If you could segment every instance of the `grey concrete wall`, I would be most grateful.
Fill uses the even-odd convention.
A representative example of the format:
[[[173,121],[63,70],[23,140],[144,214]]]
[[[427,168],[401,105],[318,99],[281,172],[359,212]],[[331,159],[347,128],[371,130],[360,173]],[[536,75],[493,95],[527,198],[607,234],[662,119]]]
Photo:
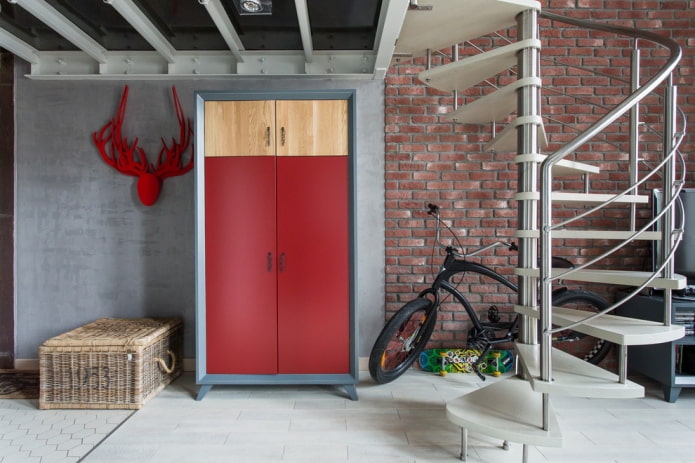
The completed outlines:
[[[357,248],[359,339],[359,356],[366,356],[383,322],[384,288],[384,174],[384,111],[383,82],[355,80],[326,80],[289,78],[152,81],[86,80],[82,81],[32,80],[23,77],[29,70],[23,62],[16,69],[16,274],[17,359],[38,358],[37,349],[45,339],[101,317],[183,316],[186,358],[194,357],[195,284],[194,261],[194,174],[166,179],[158,203],[147,208],[137,198],[134,177],[122,175],[103,162],[90,136],[114,115],[125,83],[131,87],[123,132],[130,140],[138,136],[152,163],[161,145],[160,136],[170,138],[179,134],[171,97],[171,85],[176,85],[186,116],[194,118],[193,93],[198,90],[240,90],[352,88],[357,90]]]

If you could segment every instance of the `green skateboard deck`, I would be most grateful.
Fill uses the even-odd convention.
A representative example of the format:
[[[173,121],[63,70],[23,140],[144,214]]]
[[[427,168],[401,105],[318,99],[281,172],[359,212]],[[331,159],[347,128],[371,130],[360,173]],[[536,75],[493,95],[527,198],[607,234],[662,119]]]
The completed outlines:
[[[423,370],[433,372],[439,372],[444,371],[448,373],[473,373],[472,365],[479,357],[480,351],[476,349],[427,349],[420,354],[420,365]]]
[[[473,365],[477,360],[480,355],[480,351],[476,349],[443,349],[427,349],[420,354],[419,363],[422,369],[426,371],[435,372],[444,375],[448,373],[474,373],[473,369]],[[491,350],[486,357],[479,365],[481,372],[497,376],[510,370],[514,364],[514,360],[513,353],[508,350]]]

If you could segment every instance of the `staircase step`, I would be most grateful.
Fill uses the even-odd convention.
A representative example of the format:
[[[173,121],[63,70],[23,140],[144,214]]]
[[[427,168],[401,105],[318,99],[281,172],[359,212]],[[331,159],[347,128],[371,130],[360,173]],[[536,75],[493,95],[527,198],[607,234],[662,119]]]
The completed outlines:
[[[520,125],[528,123],[536,124],[538,130],[537,134],[539,142],[539,148],[543,149],[547,148],[548,144],[542,119],[540,116],[529,116],[518,117],[504,128],[499,134],[496,134],[494,138],[483,147],[484,151],[504,152],[515,151],[517,148],[517,133],[516,128]]]
[[[617,285],[639,287],[653,274],[647,272],[608,270],[575,270],[569,274],[562,276],[563,280],[601,283]],[[673,278],[669,279],[663,278],[656,278],[651,281],[647,287],[655,288],[684,289],[687,285],[687,279],[684,275],[675,274]],[[540,269],[516,268],[514,273],[519,276],[533,277],[538,278],[540,273]],[[557,268],[552,270],[552,277],[565,273],[569,269]]]
[[[472,87],[488,78],[516,65],[517,61],[517,53],[524,48],[541,48],[541,42],[537,39],[527,39],[497,48],[457,61],[420,72],[418,76],[421,81],[431,87],[444,91],[463,90]]]
[[[479,98],[473,102],[462,106],[458,109],[448,114],[447,119],[457,123],[468,124],[481,124],[501,120],[513,113],[517,107],[517,102],[516,91],[520,88],[527,86],[535,86],[540,87],[542,83],[541,79],[537,77],[529,77],[520,79],[509,85],[499,88],[484,96]]]
[[[407,11],[395,49],[395,55],[409,55],[413,57],[425,55],[428,49],[437,50],[516,25],[516,14],[529,9],[540,10],[540,2],[533,0],[422,0],[418,8]]]
[[[560,177],[575,176],[587,174],[595,174],[600,172],[600,169],[596,166],[579,162],[564,159],[561,160],[553,166],[553,177]],[[528,162],[534,162],[540,164],[548,157],[546,155],[538,154],[522,154],[515,157],[515,163]]]
[[[553,192],[552,199],[554,203],[563,204],[577,203],[586,204],[598,204],[606,202],[615,197],[615,195],[607,194],[579,193]],[[645,195],[625,195],[613,202],[613,204],[644,204],[648,203],[649,197]],[[524,192],[515,194],[515,200],[540,200],[540,192]]]
[[[655,231],[645,231],[641,232],[629,231],[589,230],[560,229],[552,231],[552,239],[587,239],[610,240],[627,240],[637,233],[635,239],[642,240],[659,241],[663,238],[661,232]],[[514,237],[521,238],[540,238],[540,230],[517,230]]]
[[[459,426],[473,432],[508,441],[546,447],[561,447],[563,442],[555,415],[551,409],[549,431],[542,430],[542,394],[532,390],[530,383],[514,376],[496,382],[448,402],[446,407],[448,419]]]
[[[617,375],[553,347],[551,357],[552,381],[544,381],[540,379],[540,344],[532,345],[517,343],[516,347],[519,360],[528,373],[531,386],[534,391],[562,396],[596,398],[639,398],[644,397],[644,387],[627,380],[625,384],[620,383]]]
[[[669,342],[682,338],[685,332],[682,325],[675,325],[666,326],[660,322],[637,319],[607,314],[579,325],[571,329],[585,334],[621,345],[645,345]],[[552,321],[554,325],[565,326],[580,321],[590,315],[590,312],[564,307],[552,307]],[[538,307],[515,306],[515,311],[533,318],[539,318]]]

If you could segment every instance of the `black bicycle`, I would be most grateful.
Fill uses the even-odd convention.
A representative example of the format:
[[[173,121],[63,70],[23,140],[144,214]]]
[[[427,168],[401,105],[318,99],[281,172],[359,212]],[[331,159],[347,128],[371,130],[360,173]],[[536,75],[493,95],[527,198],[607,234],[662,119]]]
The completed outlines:
[[[466,272],[478,274],[501,284],[513,291],[518,293],[518,286],[502,275],[486,266],[466,259],[499,246],[505,246],[512,250],[519,250],[514,243],[498,241],[467,254],[462,254],[455,248],[440,241],[440,230],[442,225],[457,239],[455,234],[441,219],[438,206],[429,203],[427,213],[436,220],[435,245],[445,249],[445,258],[431,286],[420,292],[418,296],[400,308],[386,324],[377,338],[369,358],[369,370],[372,377],[377,383],[384,384],[397,379],[410,367],[424,349],[434,330],[440,305],[451,295],[465,310],[473,326],[468,332],[467,347],[481,352],[472,369],[481,379],[485,379],[478,366],[495,345],[512,342],[518,337],[519,315],[511,313],[510,321],[502,322],[497,306],[490,306],[487,311],[487,321],[481,321],[474,307],[457,288],[459,283],[451,280],[458,275],[460,280]],[[599,363],[610,351],[612,343],[571,330],[558,333],[553,339],[564,350],[594,364]],[[609,307],[608,302],[600,295],[590,291],[561,288],[554,291],[552,297],[553,305],[597,312]],[[553,258],[553,267],[572,268],[573,264],[564,258]]]

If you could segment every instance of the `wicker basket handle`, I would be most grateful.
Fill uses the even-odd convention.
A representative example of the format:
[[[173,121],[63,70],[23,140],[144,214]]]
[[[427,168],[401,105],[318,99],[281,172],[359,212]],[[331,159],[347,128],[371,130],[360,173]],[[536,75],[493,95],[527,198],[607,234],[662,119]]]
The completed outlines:
[[[167,354],[170,356],[171,360],[171,367],[168,367],[163,359],[159,358],[155,358],[154,360],[158,362],[160,366],[160,367],[165,373],[170,374],[175,370],[176,366],[176,357],[172,350],[167,350]]]

